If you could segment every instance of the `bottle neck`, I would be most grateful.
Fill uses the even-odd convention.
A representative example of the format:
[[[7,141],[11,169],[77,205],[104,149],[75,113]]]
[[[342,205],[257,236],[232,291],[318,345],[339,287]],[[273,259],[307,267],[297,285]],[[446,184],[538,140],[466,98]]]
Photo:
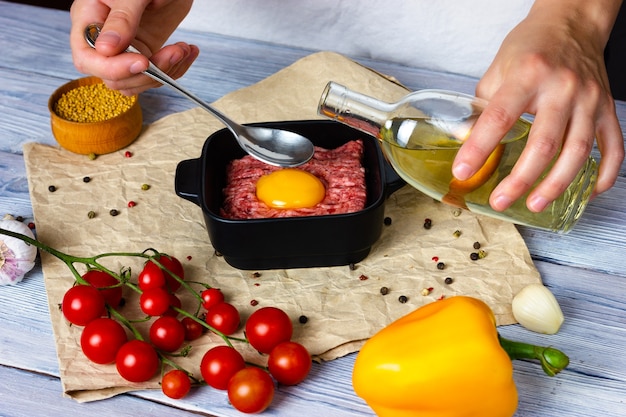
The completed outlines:
[[[380,137],[380,131],[385,122],[389,119],[390,113],[394,107],[393,105],[363,94],[355,92],[343,86],[331,81],[327,85],[320,100],[318,108],[318,114],[331,118],[377,138]]]

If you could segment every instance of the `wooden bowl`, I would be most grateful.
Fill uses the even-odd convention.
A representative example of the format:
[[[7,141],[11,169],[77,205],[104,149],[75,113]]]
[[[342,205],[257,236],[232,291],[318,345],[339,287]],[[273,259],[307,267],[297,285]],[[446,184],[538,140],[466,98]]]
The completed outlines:
[[[142,129],[142,113],[138,98],[135,95],[135,101],[129,109],[119,115],[102,121],[90,122],[80,122],[72,121],[62,118],[55,112],[56,104],[63,94],[78,87],[102,83],[102,80],[96,77],[86,77],[71,81],[58,88],[49,98],[48,105],[51,117],[51,127],[53,135],[61,147],[78,154],[104,154],[114,152],[131,144],[138,136]]]

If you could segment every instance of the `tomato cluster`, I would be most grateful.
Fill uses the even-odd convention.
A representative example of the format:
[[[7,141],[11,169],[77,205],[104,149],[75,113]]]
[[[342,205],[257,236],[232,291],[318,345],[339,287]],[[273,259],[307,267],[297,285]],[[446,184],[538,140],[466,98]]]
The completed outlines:
[[[114,364],[120,376],[131,382],[143,382],[151,380],[161,368],[161,387],[164,394],[170,398],[179,399],[187,395],[193,385],[205,384],[220,390],[226,390],[231,404],[241,412],[257,413],[266,409],[273,399],[275,383],[293,386],[305,379],[311,369],[311,356],[304,346],[292,341],[293,329],[291,319],[283,310],[273,307],[263,307],[253,312],[246,320],[244,330],[245,339],[231,336],[241,329],[242,320],[238,309],[226,300],[221,290],[206,286],[198,293],[186,282],[182,264],[174,257],[158,253],[149,258],[138,275],[135,283],[130,280],[129,271],[119,275],[99,269],[91,269],[82,276],[82,280],[65,293],[61,305],[63,315],[73,325],[83,327],[80,339],[81,350],[89,360],[98,364]],[[207,331],[215,333],[225,341],[225,345],[216,346],[205,353],[198,368],[203,380],[195,379],[192,373],[179,367],[170,357],[174,355],[183,355],[186,350],[185,343],[199,338]],[[129,287],[138,293],[139,308],[151,322],[146,335],[142,335],[130,320],[121,313],[124,287]],[[263,367],[246,363],[243,356],[233,345],[233,341],[247,343],[261,354],[267,356],[267,366]],[[176,293],[182,287],[194,293],[198,303],[194,315],[185,311]],[[168,366],[174,368],[166,372],[162,370]]]
[[[305,379],[311,369],[311,356],[304,346],[291,340],[293,329],[291,319],[283,310],[273,307],[263,307],[250,315],[245,324],[245,335],[251,346],[263,354],[269,354],[267,370],[246,364],[242,355],[232,346],[217,346],[206,352],[201,362],[200,369],[204,381],[213,388],[227,390],[230,403],[240,411],[248,413],[258,413],[264,411],[271,403],[274,393],[274,380],[285,385],[295,385]],[[207,310],[207,323],[212,311],[226,302],[222,301]]]

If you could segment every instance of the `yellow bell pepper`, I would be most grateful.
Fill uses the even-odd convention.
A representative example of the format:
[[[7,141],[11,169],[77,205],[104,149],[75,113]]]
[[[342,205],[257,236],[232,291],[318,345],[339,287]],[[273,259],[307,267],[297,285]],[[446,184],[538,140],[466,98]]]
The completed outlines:
[[[357,356],[353,371],[353,388],[380,417],[511,417],[516,411],[518,400],[511,359],[525,358],[540,359],[547,374],[555,375],[569,363],[567,356],[554,348],[543,348],[509,341],[499,337],[493,312],[484,302],[471,297],[455,296],[428,304],[390,324],[367,341]]]

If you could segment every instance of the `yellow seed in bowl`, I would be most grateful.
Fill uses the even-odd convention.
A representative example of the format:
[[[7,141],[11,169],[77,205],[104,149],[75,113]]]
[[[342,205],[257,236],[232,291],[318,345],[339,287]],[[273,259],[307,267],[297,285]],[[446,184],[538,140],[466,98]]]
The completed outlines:
[[[136,96],[129,97],[108,88],[102,82],[97,84],[85,85],[72,89],[63,94],[56,103],[54,109],[55,113],[64,119],[76,122],[97,122],[107,120],[116,117],[130,109],[135,102]]]

